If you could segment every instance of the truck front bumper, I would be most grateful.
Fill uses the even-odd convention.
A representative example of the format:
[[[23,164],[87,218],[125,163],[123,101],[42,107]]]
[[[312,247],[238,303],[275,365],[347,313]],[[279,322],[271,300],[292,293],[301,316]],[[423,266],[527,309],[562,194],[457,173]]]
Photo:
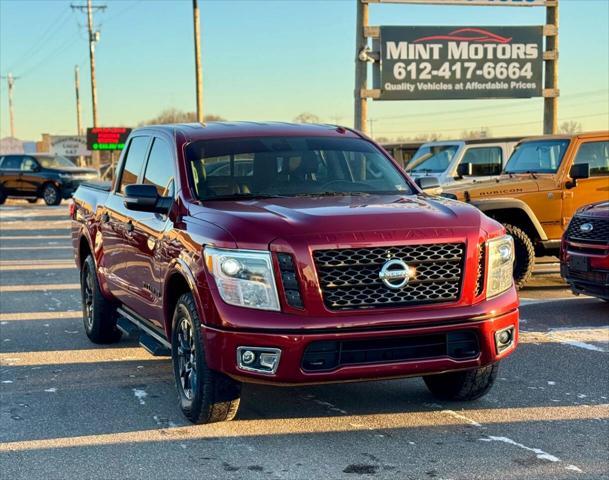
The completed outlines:
[[[225,330],[207,326],[202,326],[207,364],[211,369],[222,372],[241,382],[289,385],[341,382],[418,376],[481,367],[496,362],[513,352],[518,340],[519,310],[515,308],[509,312],[453,322],[391,329],[343,330],[338,329],[298,333],[283,331],[265,332]],[[275,373],[251,371],[238,358],[244,350],[241,346],[255,353],[265,351],[279,352]],[[508,328],[511,336],[508,347],[498,345],[498,333]]]

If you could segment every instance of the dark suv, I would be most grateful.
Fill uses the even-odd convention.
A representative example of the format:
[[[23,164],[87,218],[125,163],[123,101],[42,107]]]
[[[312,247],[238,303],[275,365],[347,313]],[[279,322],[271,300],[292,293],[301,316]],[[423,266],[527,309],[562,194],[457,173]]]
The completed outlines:
[[[12,154],[0,156],[0,204],[4,203],[7,197],[22,197],[33,203],[39,198],[43,198],[47,205],[58,205],[62,199],[70,198],[80,183],[96,179],[98,175],[95,169],[78,167],[65,157],[48,155]]]

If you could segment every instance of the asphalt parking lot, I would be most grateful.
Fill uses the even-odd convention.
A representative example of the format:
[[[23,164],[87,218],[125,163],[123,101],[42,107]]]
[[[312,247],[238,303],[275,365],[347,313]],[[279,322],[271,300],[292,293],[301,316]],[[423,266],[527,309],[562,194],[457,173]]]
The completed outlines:
[[[169,359],[152,357],[134,342],[126,341],[110,346],[93,345],[85,336],[81,318],[79,281],[72,255],[66,206],[52,207],[11,200],[0,208],[0,467],[2,479],[226,478],[309,479],[317,478],[442,479],[609,479],[609,304],[589,297],[574,297],[562,283],[551,258],[539,264],[534,280],[521,293],[521,343],[516,353],[503,362],[495,388],[485,397],[473,403],[437,403],[419,379],[295,388],[244,387],[241,410],[235,422],[194,427],[183,418],[178,408]]]

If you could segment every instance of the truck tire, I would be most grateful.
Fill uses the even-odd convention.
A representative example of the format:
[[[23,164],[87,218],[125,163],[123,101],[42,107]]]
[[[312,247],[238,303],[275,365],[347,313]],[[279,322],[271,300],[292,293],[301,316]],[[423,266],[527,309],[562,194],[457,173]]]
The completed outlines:
[[[433,395],[439,399],[444,400],[469,401],[477,399],[485,395],[491,388],[494,383],[498,370],[498,363],[470,370],[433,375],[423,377],[425,384]]]
[[[101,292],[97,278],[95,264],[92,256],[89,254],[83,263],[81,274],[81,288],[83,311],[83,320],[85,332],[90,340],[95,343],[102,344],[117,342],[121,338],[121,333],[116,326],[117,314],[115,307],[105,298]]]
[[[519,227],[508,224],[504,224],[507,233],[512,236],[514,240],[515,254],[514,270],[513,275],[516,288],[519,289],[523,287],[531,277],[535,263],[535,251],[534,246],[529,236]]]
[[[4,204],[7,198],[7,197],[3,189],[0,186],[0,205]]]
[[[60,190],[56,186],[51,183],[47,183],[42,190],[42,197],[48,206],[55,206],[60,204],[62,199]]]
[[[201,325],[192,294],[186,293],[179,298],[174,312],[172,323],[172,360],[180,407],[185,416],[193,423],[204,424],[231,420],[236,416],[240,401],[241,384],[221,373],[211,370],[206,363],[203,340],[201,333]]]

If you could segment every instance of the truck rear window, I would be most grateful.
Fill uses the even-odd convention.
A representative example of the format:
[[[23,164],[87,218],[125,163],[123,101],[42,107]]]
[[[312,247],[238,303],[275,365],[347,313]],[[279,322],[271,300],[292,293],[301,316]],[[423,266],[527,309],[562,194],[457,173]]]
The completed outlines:
[[[197,196],[202,200],[249,197],[349,194],[408,194],[413,193],[407,181],[394,165],[373,145],[365,140],[327,137],[261,137],[256,138],[226,139],[193,142],[185,150],[191,169]]]

